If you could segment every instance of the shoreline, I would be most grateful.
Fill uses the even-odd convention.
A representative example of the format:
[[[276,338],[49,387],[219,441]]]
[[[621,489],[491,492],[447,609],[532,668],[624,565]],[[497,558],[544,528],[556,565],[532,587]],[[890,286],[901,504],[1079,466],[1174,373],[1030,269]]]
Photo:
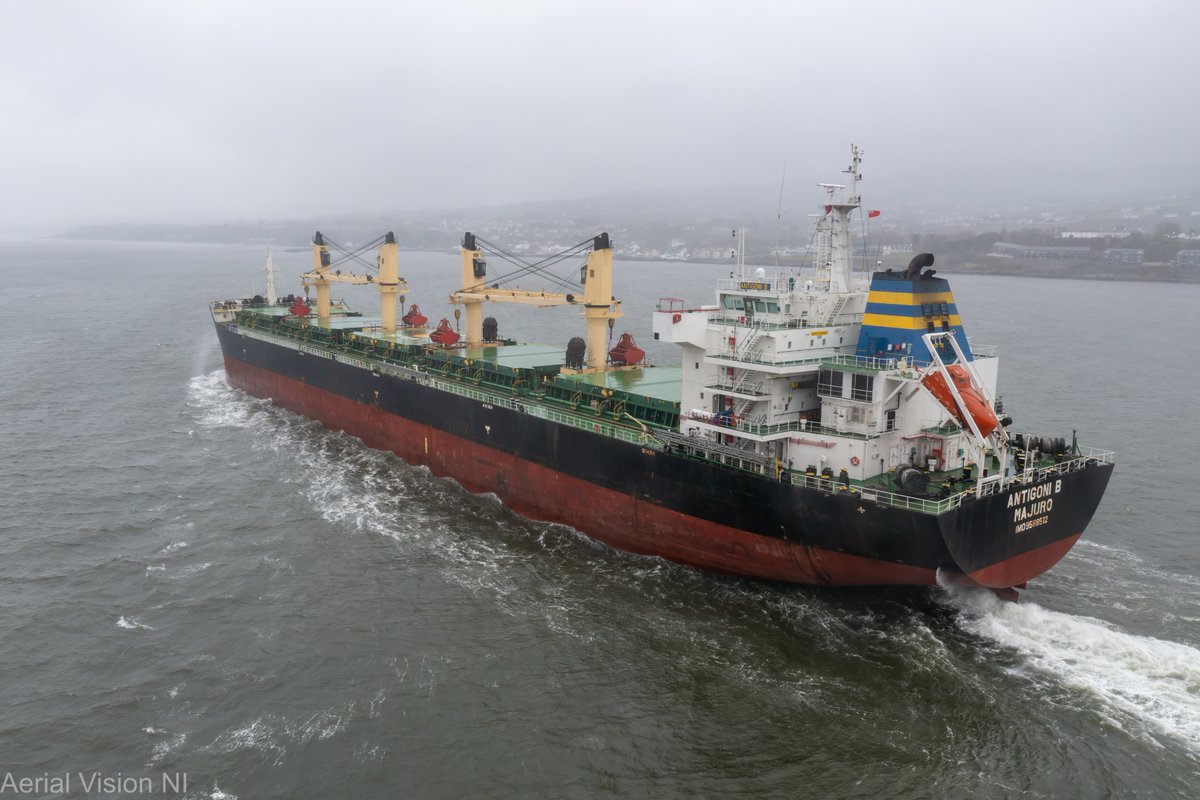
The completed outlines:
[[[976,275],[1118,282],[1141,282],[1183,284],[1200,284],[1200,269],[1166,265],[1144,266],[1127,266],[1123,271],[1114,271],[1114,265],[1074,261],[1016,261],[1006,264],[952,259],[948,258],[935,263],[935,268],[961,275]],[[0,242],[87,242],[94,243],[241,246],[266,246],[278,248],[283,251],[308,250],[307,246],[272,244],[257,242],[184,241],[161,239],[123,239],[111,238],[91,239],[58,235],[23,239],[0,239]],[[730,265],[727,259],[681,259],[623,254],[616,252],[613,260],[665,264]],[[899,260],[893,255],[883,260],[883,268],[904,269],[910,256],[904,253]],[[402,248],[403,252],[453,254],[454,251],[437,248]],[[798,268],[809,264],[792,258],[781,260],[780,268]],[[773,268],[774,264],[747,261],[747,266]]]

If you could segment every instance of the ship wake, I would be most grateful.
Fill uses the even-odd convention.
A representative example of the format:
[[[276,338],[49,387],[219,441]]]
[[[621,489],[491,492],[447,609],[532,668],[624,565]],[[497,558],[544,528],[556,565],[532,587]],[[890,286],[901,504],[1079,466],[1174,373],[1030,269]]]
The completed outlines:
[[[1186,644],[1128,633],[1102,620],[1059,612],[1029,602],[1013,603],[999,599],[990,591],[945,585],[945,600],[956,612],[961,628],[1016,652],[1030,669],[1028,678],[1055,682],[1094,701],[1082,704],[1114,726],[1158,745],[1160,736],[1176,740],[1200,757],[1200,650]]]
[[[493,495],[473,495],[451,480],[435,478],[426,468],[409,465],[391,454],[371,449],[352,437],[324,430],[320,425],[227,386],[223,369],[190,380],[189,395],[197,420],[207,428],[245,430],[260,449],[287,456],[280,463],[280,478],[295,485],[311,506],[327,522],[342,529],[365,532],[394,539],[411,555],[429,559],[428,565],[441,569],[451,581],[470,584],[480,583],[502,595],[512,589],[500,576],[528,555],[528,548],[509,547],[515,541],[535,542],[538,549],[548,530],[565,528],[527,520],[505,510]],[[490,539],[479,535],[482,530],[493,535]]]
[[[685,635],[706,639],[702,624],[687,607],[701,589],[711,592],[714,586],[690,571],[652,559],[616,554],[560,526],[529,521],[503,509],[494,497],[473,495],[454,484],[384,453],[227,387],[222,370],[191,379],[190,403],[201,426],[249,433],[260,448],[287,456],[280,460],[282,474],[329,524],[344,529],[394,538],[415,568],[436,570],[445,580],[492,598],[503,611],[518,616],[541,616],[554,631],[588,640],[611,634],[611,602],[595,605],[578,586],[601,587],[607,600],[632,592],[659,594],[663,607],[676,597],[681,610],[663,623]],[[959,628],[1016,653],[1019,679],[1065,687],[1079,707],[1131,735],[1158,744],[1177,741],[1200,758],[1200,649],[1182,643],[1131,634],[1100,620],[1053,611],[1031,603],[1003,603],[990,592],[946,586],[942,600],[954,611]],[[804,631],[840,621],[842,614],[826,610],[823,602],[806,603]],[[540,571],[544,557],[553,559],[560,581],[525,580]],[[708,630],[716,653],[737,653],[736,642]],[[752,607],[760,608],[776,590],[754,588]],[[762,659],[732,656],[729,672]],[[927,663],[928,646],[919,649]],[[804,694],[818,689],[805,683]],[[894,629],[884,636],[894,641]]]

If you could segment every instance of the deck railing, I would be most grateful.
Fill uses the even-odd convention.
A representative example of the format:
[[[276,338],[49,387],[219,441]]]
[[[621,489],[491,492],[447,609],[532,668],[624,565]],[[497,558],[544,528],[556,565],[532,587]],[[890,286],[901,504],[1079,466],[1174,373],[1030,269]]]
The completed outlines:
[[[1104,463],[1109,464],[1115,463],[1115,452],[1084,446],[1078,446],[1077,451],[1059,462],[1047,465],[1031,465],[1022,472],[1007,476],[1002,480],[984,484],[980,496],[987,496],[1000,493],[1015,485],[1031,485],[1061,475],[1076,472],[1094,464]]]
[[[508,397],[433,376],[419,369],[391,364],[381,359],[366,360],[349,354],[341,347],[299,340],[246,326],[239,326],[238,333],[285,346],[309,354],[416,381],[447,392],[643,446],[655,446],[672,438],[685,438],[679,433],[641,430],[602,419],[555,408],[532,397]],[[938,499],[913,497],[875,487],[844,483],[835,479],[809,475],[795,470],[783,470],[779,476],[793,484],[832,493],[858,496],[863,500],[939,516],[975,496],[974,486]],[[1070,456],[1057,463],[1031,467],[1023,472],[983,484],[981,496],[998,494],[1017,484],[1030,484],[1083,469],[1094,463],[1114,463],[1114,452],[1080,445]],[[758,435],[797,432],[863,439],[876,438],[877,434],[861,434],[835,430],[805,420],[765,425],[737,419],[727,424],[694,417],[721,430],[726,429]],[[764,474],[768,470],[764,464],[732,465],[725,456],[720,459],[732,467]],[[835,358],[811,359],[815,362],[836,360],[875,361],[852,356],[840,356]],[[738,453],[742,461],[754,455]],[[694,441],[691,446],[703,449],[704,445]]]
[[[908,357],[891,358],[879,357],[868,357],[844,354],[831,356],[823,359],[823,364],[842,367],[856,367],[876,371],[887,371],[909,369],[914,368],[914,361]]]
[[[877,438],[879,434],[868,434],[826,427],[811,421],[803,420],[769,424],[752,422],[727,417],[721,418],[707,413],[703,415],[688,413],[685,418],[717,427],[720,432],[725,430],[742,432],[762,436],[788,432],[792,432],[829,435],[864,440]]]
[[[757,364],[766,366],[785,367],[815,365],[820,364],[825,357],[810,357],[792,360],[759,357],[749,354],[716,353],[706,355],[706,360],[722,360],[732,362]]]
[[[706,389],[722,391],[727,393],[742,394],[757,397],[766,397],[770,394],[762,390],[762,381],[753,381],[755,382],[744,381],[740,383],[730,380],[717,380],[705,385]]]
[[[863,500],[928,514],[938,515],[961,505],[964,499],[971,497],[974,493],[973,489],[961,491],[943,498],[934,499],[913,497],[873,487],[850,484],[845,484],[835,479],[809,475],[790,469],[791,484],[820,490],[833,494],[842,494],[859,497]]]
[[[809,475],[789,469],[792,484],[818,489],[825,492],[858,496],[864,500],[935,515],[939,515],[959,506],[976,495],[974,487],[961,490],[942,498],[918,498],[874,487],[843,483],[835,479]],[[980,492],[981,498],[1002,493],[1015,486],[1034,484],[1061,475],[1081,470],[1097,463],[1114,463],[1114,452],[1081,446],[1078,453],[1055,464],[1031,468],[1003,479],[984,483]]]
[[[597,418],[563,411],[527,398],[506,397],[501,395],[485,392],[475,388],[440,379],[432,378],[429,384],[435,388],[495,406],[499,406],[532,416],[619,439],[623,441],[639,444],[646,444],[649,435],[645,432]]]

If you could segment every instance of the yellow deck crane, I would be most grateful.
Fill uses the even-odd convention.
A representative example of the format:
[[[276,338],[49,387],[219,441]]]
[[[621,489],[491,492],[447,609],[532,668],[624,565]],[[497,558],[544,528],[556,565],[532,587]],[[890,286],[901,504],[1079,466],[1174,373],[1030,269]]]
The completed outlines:
[[[397,326],[397,295],[408,290],[407,283],[398,276],[398,247],[394,234],[390,231],[384,236],[377,259],[378,278],[332,270],[329,249],[322,234],[318,231],[314,236],[312,245],[313,265],[312,270],[302,275],[302,283],[306,288],[315,286],[317,299],[317,323],[323,324],[328,322],[331,310],[330,283],[365,284],[375,284],[379,287],[381,328],[385,331],[395,331]]]
[[[566,293],[500,288],[499,284],[488,286],[486,280],[486,262],[475,236],[468,232],[464,236],[461,248],[461,288],[450,295],[450,303],[465,306],[466,326],[464,343],[468,346],[483,346],[483,318],[482,303],[487,302],[514,303],[542,307],[571,305],[582,306],[586,324],[586,367],[576,372],[598,372],[608,370],[606,338],[613,321],[623,315],[620,302],[612,294],[612,250],[608,234],[602,233],[593,238],[582,276],[584,288],[582,296]]]

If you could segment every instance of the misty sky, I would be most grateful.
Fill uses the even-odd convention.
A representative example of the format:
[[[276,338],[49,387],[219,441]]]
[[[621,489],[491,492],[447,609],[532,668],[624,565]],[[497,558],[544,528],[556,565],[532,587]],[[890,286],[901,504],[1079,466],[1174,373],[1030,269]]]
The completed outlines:
[[[572,198],[619,191],[778,183],[785,160],[793,191],[837,177],[853,140],[866,150],[864,190],[977,191],[1064,174],[1090,177],[1144,174],[1147,187],[1165,170],[1198,165],[1196,84],[1200,63],[1200,5],[1187,1],[1137,3],[1013,2],[504,2],[77,2],[0,0],[0,133],[0,227],[116,222],[200,222]]]

